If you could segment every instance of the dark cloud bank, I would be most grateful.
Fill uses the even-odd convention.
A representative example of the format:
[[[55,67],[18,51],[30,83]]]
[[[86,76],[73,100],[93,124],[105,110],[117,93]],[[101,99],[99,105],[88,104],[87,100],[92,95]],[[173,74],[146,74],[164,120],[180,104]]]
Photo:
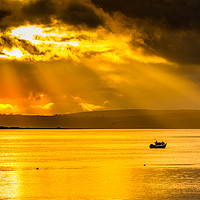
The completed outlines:
[[[112,14],[118,12],[132,20],[132,23],[136,24],[138,28],[144,35],[144,48],[147,53],[163,57],[169,60],[169,61],[181,64],[189,64],[196,65],[200,64],[200,57],[198,54],[200,47],[199,37],[200,23],[200,1],[196,0],[122,0],[101,0],[81,1],[62,0],[58,1],[50,0],[34,0],[23,3],[19,1],[8,1],[2,0],[0,7],[0,26],[2,30],[10,26],[19,26],[27,23],[51,25],[52,19],[56,19],[65,24],[74,25],[75,27],[79,27],[93,29],[105,25],[105,20],[102,12],[98,12],[100,9],[114,17]]]
[[[200,1],[196,0],[129,0],[91,0],[97,7],[101,7],[106,12],[111,14],[118,12],[133,20],[133,23],[137,24],[138,28],[145,34],[144,40],[145,44],[145,49],[147,53],[153,53],[163,57],[171,61],[182,65],[186,64],[195,65],[200,65],[200,57],[198,53],[200,48],[200,43],[199,39],[200,35],[199,30],[200,32]]]
[[[23,14],[26,19],[27,20],[34,23],[40,22],[41,23],[50,23],[51,19],[52,16],[56,14],[56,11],[54,3],[50,0],[39,0],[37,1],[32,1],[28,4],[25,4],[22,8],[21,10]]]
[[[76,25],[84,26],[88,28],[96,28],[104,23],[103,17],[98,15],[94,6],[85,2],[79,1],[66,1],[60,0],[62,1],[44,0],[33,0],[26,3],[18,1],[12,1],[8,2],[4,1],[4,3],[0,4],[0,18],[1,22],[0,23],[1,29],[6,27],[13,26],[17,26],[22,25],[26,23],[47,24],[51,24],[53,18],[54,19],[61,20],[62,23],[78,26]]]
[[[165,27],[175,29],[186,29],[190,27],[196,28],[200,28],[200,2],[197,0],[122,0],[114,0],[116,1],[110,0],[91,0],[97,7],[102,7],[104,11],[111,13],[118,11],[129,17],[136,19],[147,20],[152,20],[155,24],[162,25]]]
[[[106,24],[102,10],[113,18],[115,17],[114,13],[119,13],[128,18],[127,22],[135,24],[139,30],[143,35],[144,46],[142,46],[147,54],[151,54],[163,57],[172,62],[182,65],[200,65],[200,59],[199,53],[200,45],[200,11],[200,1],[196,0],[122,0],[78,0],[74,1],[66,0],[32,0],[24,3],[20,1],[9,1],[1,0],[0,7],[0,26],[2,30],[11,26],[19,26],[27,23],[40,24],[51,26],[52,19],[56,19],[65,24],[73,25],[80,28],[85,28],[93,30]],[[32,53],[38,53],[37,50],[29,45],[28,49]],[[5,40],[6,45],[10,45],[7,37],[7,43]],[[133,38],[133,49],[134,47],[134,36]]]

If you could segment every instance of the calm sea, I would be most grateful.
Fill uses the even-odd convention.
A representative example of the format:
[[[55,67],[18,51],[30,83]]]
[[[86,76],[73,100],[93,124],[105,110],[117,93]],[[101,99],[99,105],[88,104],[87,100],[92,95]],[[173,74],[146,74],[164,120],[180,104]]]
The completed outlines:
[[[137,199],[146,200],[158,200],[162,199],[175,200],[181,200],[185,199],[189,200],[200,199],[200,130],[0,130],[0,199],[9,200],[35,200],[33,199],[56,200],[133,200]],[[166,149],[149,149],[149,144],[156,140],[168,142]]]

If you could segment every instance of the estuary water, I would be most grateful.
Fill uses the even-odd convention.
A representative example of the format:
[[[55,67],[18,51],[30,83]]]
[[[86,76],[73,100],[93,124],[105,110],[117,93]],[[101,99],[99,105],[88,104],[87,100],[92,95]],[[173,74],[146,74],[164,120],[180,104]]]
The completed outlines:
[[[49,200],[132,200],[138,199],[145,200],[166,200],[189,200],[200,199],[200,130],[62,130],[58,129],[56,130],[0,130],[0,199],[7,200],[32,200],[36,199]],[[156,140],[168,143],[166,149],[150,149],[148,145]]]

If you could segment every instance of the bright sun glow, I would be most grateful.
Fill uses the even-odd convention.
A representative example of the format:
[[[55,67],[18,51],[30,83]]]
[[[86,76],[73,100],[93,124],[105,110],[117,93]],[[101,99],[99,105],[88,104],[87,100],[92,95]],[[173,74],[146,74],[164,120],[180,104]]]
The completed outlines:
[[[58,25],[51,28],[45,28],[41,26],[29,26],[19,27],[12,30],[8,35],[13,39],[13,43],[15,43],[19,50],[5,50],[4,53],[10,58],[20,58],[27,61],[45,61],[67,59],[71,59],[75,61],[79,61],[86,58],[94,57],[101,61],[103,60],[108,61],[114,63],[126,63],[128,59],[136,60],[143,63],[169,63],[165,59],[157,57],[153,57],[144,55],[142,51],[138,48],[134,49],[130,47],[130,43],[132,39],[131,35],[121,34],[119,35],[108,32],[107,30],[102,28],[97,30],[96,32],[86,31],[88,30],[79,31],[70,27],[66,26],[58,26]]]
[[[6,49],[3,50],[3,53],[11,58],[15,58],[19,59],[24,56],[20,49],[14,48],[10,51],[9,51]]]
[[[10,35],[18,37],[21,39],[29,40],[33,40],[35,35],[43,35],[43,29],[39,27],[35,26],[29,26],[25,27],[20,27],[12,30],[10,34]]]

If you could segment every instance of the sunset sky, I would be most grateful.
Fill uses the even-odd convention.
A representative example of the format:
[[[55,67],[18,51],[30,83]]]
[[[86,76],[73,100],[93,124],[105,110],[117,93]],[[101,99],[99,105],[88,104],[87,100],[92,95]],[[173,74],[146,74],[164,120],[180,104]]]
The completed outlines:
[[[195,0],[0,0],[0,113],[12,114],[61,114],[86,111],[128,109],[200,109],[200,0]]]

